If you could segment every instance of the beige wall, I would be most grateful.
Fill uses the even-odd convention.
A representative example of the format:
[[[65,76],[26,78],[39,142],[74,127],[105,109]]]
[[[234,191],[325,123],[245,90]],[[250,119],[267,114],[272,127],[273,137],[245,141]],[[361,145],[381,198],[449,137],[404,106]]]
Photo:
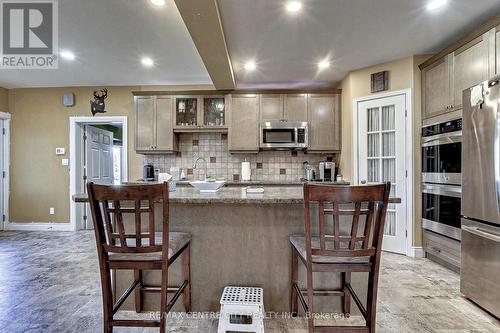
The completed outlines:
[[[9,96],[8,91],[6,88],[0,87],[0,112],[8,112]]]
[[[414,225],[413,242],[414,246],[421,246],[422,242],[420,211],[421,211],[420,182],[420,130],[421,126],[420,93],[420,71],[417,66],[430,56],[411,56],[409,57],[378,65],[350,72],[341,83],[339,88],[342,88],[342,148],[340,160],[340,167],[343,174],[346,179],[355,182],[352,178],[354,170],[353,159],[353,150],[356,148],[352,146],[353,124],[353,99],[371,95],[370,90],[370,74],[382,71],[389,71],[389,91],[393,91],[405,89],[411,89],[412,95],[412,103],[414,131],[414,152],[413,156],[414,172],[414,202],[413,207]]]
[[[9,110],[12,114],[11,135],[11,169],[10,222],[69,222],[69,168],[61,165],[61,158],[69,158],[69,116],[91,116],[89,101],[92,97],[94,87],[79,87],[77,88],[51,88],[13,89],[9,90]],[[142,177],[142,156],[134,152],[134,136],[133,97],[131,92],[135,90],[180,90],[213,89],[211,86],[130,87],[108,87],[108,97],[106,101],[106,116],[128,116],[128,179],[137,179]],[[70,108],[62,106],[62,96],[64,92],[75,92],[75,106]],[[66,147],[66,156],[55,156],[55,147]],[[49,215],[49,207],[55,207],[55,215]],[[2,106],[2,97],[0,89],[0,110]]]

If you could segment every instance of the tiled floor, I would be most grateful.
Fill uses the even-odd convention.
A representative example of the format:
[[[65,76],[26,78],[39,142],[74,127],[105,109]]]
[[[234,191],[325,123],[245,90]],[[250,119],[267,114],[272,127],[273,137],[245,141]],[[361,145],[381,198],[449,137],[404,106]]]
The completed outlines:
[[[94,240],[92,232],[0,232],[0,332],[10,333],[25,332],[72,332],[87,333],[102,332],[101,299]],[[383,253],[377,319],[378,332],[500,332],[500,323],[460,295],[458,275],[426,259],[414,259],[388,253]],[[196,319],[177,318],[169,321],[170,332],[216,332],[217,320],[200,318]],[[299,319],[270,319],[266,321],[266,332],[306,332],[306,321]],[[140,329],[115,329],[116,332],[146,332]],[[135,316],[135,313],[122,313],[125,317]],[[147,332],[157,332],[156,328]],[[358,317],[350,321],[359,321]]]

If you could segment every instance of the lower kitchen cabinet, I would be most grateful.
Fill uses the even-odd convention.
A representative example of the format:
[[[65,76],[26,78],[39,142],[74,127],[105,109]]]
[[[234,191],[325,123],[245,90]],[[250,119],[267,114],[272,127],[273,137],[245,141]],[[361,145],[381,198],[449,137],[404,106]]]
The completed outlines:
[[[446,267],[455,271],[460,271],[460,257],[461,255],[460,242],[458,241],[424,229],[423,240],[423,246],[427,257],[432,260],[437,262]]]
[[[228,104],[228,111],[227,115],[228,123],[228,151],[234,153],[258,153],[259,149],[259,94],[233,94],[227,96]]]
[[[336,152],[341,150],[341,130],[340,107],[340,95],[326,94],[310,94],[308,104],[309,140],[309,147],[308,152]]]
[[[135,150],[139,153],[174,153],[177,149],[177,138],[173,131],[173,99],[169,96],[135,96],[135,110],[136,114],[135,133]]]

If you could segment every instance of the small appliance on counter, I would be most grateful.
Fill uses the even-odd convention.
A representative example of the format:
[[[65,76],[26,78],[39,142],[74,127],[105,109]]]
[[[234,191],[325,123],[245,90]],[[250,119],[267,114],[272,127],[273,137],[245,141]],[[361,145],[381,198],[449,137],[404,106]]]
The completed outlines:
[[[153,165],[148,164],[143,166],[143,180],[146,181],[154,181],[155,176],[154,167]]]
[[[323,162],[320,162],[318,167],[319,171],[319,177],[316,178],[316,181],[323,181],[328,182],[335,181],[337,177],[338,171],[335,162],[327,161]]]

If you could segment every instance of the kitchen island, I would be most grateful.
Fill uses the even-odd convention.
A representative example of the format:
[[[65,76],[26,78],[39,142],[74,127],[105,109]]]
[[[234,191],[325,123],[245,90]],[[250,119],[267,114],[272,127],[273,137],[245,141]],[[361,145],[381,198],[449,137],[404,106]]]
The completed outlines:
[[[263,194],[247,194],[242,187],[223,187],[218,193],[210,194],[201,193],[194,188],[178,186],[176,191],[170,193],[170,230],[175,231],[184,231],[192,234],[191,253],[192,302],[193,311],[218,311],[220,297],[224,287],[229,285],[248,286],[258,286],[264,288],[264,299],[266,311],[289,311],[290,273],[291,246],[288,239],[290,235],[304,233],[303,187],[296,186],[266,186]],[[314,280],[317,287],[338,287],[340,283],[338,274],[322,273]],[[318,310],[333,311],[341,311],[340,298],[324,297],[316,305]],[[131,272],[117,272],[115,286],[119,294],[128,286],[133,276]],[[366,288],[366,274],[353,274],[353,285],[360,291],[359,295],[364,295]],[[158,310],[158,295],[146,293],[144,301],[144,310]],[[170,276],[173,285],[180,282],[181,263],[173,264]],[[147,284],[159,284],[159,272],[147,272],[145,280]],[[301,263],[299,276],[301,285],[305,287],[305,273]],[[87,202],[86,195],[78,195],[73,198],[78,202]],[[124,306],[129,309],[133,309],[132,298]],[[182,311],[181,302],[173,309]],[[392,203],[397,203],[400,199],[392,199]],[[157,215],[162,207],[157,205]],[[323,304],[329,304],[328,308],[323,308]],[[133,224],[133,215],[129,222]]]

